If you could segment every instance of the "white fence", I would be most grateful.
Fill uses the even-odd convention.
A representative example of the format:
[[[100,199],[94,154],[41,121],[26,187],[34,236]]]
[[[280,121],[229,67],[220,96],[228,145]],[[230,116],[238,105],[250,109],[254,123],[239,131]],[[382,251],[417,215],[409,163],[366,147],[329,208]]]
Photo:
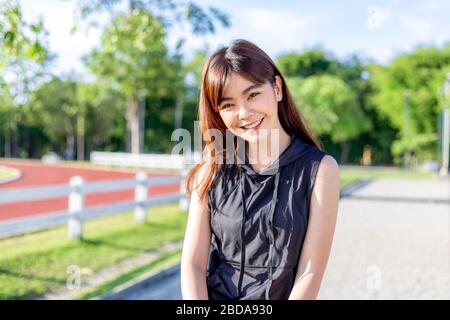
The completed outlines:
[[[0,237],[10,236],[52,227],[68,223],[68,236],[72,239],[81,239],[83,231],[83,221],[92,218],[114,214],[130,210],[134,210],[136,221],[141,223],[146,221],[146,208],[154,206],[179,201],[180,209],[187,212],[189,205],[189,200],[185,193],[185,186],[184,179],[188,169],[182,169],[182,176],[156,177],[148,178],[144,172],[137,173],[135,179],[109,180],[86,183],[82,177],[76,176],[71,178],[69,184],[64,184],[41,187],[3,189],[0,193],[0,204],[13,203],[24,201],[41,200],[62,197],[68,197],[68,207],[66,211],[54,212],[40,216],[16,219],[10,221],[0,222]],[[135,200],[131,201],[91,207],[85,207],[85,196],[90,193],[102,193],[130,189],[134,188]],[[148,197],[148,187],[180,183],[181,181],[180,192],[154,197]]]
[[[145,168],[175,169],[182,169],[187,165],[193,164],[198,162],[201,156],[200,152],[187,153],[186,155],[174,154],[138,154],[115,152],[104,152],[94,151],[90,153],[90,159],[91,163],[99,165],[112,166],[138,167]]]

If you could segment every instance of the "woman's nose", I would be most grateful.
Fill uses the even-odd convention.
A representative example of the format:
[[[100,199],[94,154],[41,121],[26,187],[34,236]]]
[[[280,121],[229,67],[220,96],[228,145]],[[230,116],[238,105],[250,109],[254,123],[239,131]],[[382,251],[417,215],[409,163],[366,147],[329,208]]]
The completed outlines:
[[[238,108],[239,118],[241,120],[250,119],[254,113],[254,112],[251,107],[250,107],[244,102],[243,102],[239,104],[239,110]]]

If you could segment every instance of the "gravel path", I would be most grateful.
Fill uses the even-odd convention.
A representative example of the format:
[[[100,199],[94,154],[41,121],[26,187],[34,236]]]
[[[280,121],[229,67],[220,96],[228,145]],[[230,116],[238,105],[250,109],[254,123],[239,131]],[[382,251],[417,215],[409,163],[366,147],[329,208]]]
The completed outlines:
[[[450,180],[441,179],[425,180],[381,179],[373,182],[355,193],[350,197],[342,199],[339,206],[339,214],[332,251],[319,295],[319,299],[450,299]]]

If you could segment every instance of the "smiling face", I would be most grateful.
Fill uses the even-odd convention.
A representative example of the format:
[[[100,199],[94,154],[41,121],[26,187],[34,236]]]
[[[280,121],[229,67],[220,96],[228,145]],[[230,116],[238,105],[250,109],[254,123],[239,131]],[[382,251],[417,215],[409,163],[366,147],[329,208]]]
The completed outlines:
[[[276,85],[269,82],[260,85],[256,84],[244,78],[237,74],[233,73],[229,77],[228,82],[223,91],[223,95],[219,103],[219,112],[222,119],[227,128],[234,134],[242,138],[250,143],[260,142],[266,138],[272,129],[276,129],[283,130],[278,117],[278,102],[282,100],[281,78],[276,75]]]

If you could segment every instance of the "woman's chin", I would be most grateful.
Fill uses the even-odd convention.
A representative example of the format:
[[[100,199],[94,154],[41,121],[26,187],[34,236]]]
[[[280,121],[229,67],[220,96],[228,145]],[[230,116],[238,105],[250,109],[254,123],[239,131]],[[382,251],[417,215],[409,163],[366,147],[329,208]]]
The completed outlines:
[[[265,139],[267,135],[267,130],[263,130],[259,129],[260,130],[248,130],[248,132],[246,132],[244,131],[241,136],[243,139],[249,143],[257,143]]]

